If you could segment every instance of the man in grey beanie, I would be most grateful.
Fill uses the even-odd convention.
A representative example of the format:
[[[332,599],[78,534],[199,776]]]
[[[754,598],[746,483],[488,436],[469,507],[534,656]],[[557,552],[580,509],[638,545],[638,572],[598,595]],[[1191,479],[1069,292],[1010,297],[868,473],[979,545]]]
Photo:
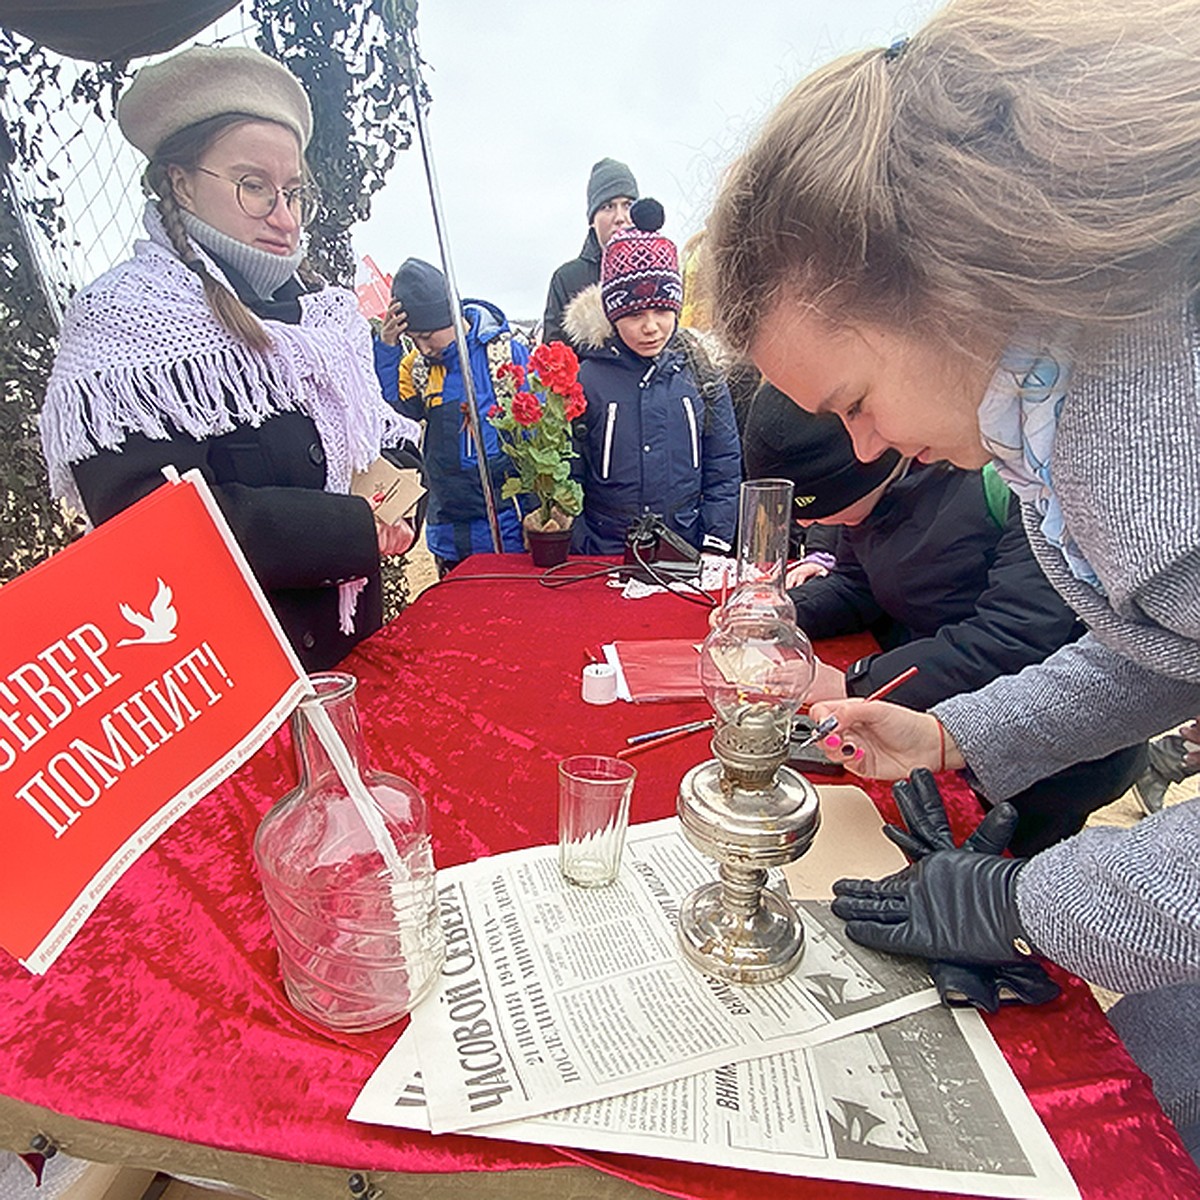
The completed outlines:
[[[551,278],[544,317],[542,339],[547,342],[554,340],[570,341],[562,326],[563,311],[572,298],[586,287],[599,282],[602,252],[614,233],[631,225],[629,208],[639,195],[637,183],[628,166],[611,158],[604,158],[593,165],[587,188],[587,216],[590,228],[580,255],[560,266]]]

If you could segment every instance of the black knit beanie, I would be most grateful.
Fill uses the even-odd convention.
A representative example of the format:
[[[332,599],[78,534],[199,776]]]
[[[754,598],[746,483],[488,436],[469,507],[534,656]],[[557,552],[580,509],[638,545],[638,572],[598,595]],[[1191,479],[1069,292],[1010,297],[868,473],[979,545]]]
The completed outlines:
[[[747,479],[778,477],[792,479],[795,488],[793,514],[798,519],[821,520],[857,502],[885,481],[895,468],[901,456],[893,449],[865,464],[855,457],[851,440],[840,418],[833,414],[809,414],[771,384],[764,383],[752,398],[742,441]]]
[[[393,280],[391,290],[392,297],[400,301],[406,313],[409,331],[419,333],[426,333],[447,328],[454,323],[446,278],[438,268],[418,258],[409,258],[401,265]]]
[[[632,200],[638,199],[639,195],[637,182],[628,166],[611,158],[604,158],[593,165],[587,189],[587,212],[589,225],[594,218],[597,211],[606,203],[619,197],[627,197]]]

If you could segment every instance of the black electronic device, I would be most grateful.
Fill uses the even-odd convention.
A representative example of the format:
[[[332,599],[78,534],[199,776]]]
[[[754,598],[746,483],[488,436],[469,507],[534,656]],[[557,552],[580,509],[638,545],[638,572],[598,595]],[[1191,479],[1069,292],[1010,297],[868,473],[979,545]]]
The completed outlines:
[[[701,569],[700,554],[698,550],[669,528],[658,514],[646,513],[627,530],[623,564],[619,571],[620,578],[632,578],[649,583],[660,583],[683,579],[693,581],[698,579]]]

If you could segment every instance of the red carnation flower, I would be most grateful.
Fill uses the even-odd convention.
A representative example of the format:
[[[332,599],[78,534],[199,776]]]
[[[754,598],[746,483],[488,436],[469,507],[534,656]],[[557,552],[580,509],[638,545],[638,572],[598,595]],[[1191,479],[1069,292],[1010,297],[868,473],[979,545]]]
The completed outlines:
[[[540,420],[542,413],[542,408],[536,396],[529,392],[518,392],[513,399],[511,407],[511,413],[514,419],[520,424],[527,427],[533,426]]]

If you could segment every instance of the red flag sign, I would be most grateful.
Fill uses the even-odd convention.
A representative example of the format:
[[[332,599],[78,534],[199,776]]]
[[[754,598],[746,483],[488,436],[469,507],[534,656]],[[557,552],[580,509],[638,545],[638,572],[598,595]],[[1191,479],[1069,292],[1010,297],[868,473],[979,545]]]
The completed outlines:
[[[119,877],[156,838],[263,743],[310,686],[202,478],[193,473],[169,483],[43,564],[0,589],[0,799],[0,837],[5,862],[0,874],[0,943],[34,973],[44,973]]]
[[[392,298],[390,293],[392,276],[382,272],[370,256],[364,256],[361,261],[362,268],[355,289],[359,311],[366,318],[382,319],[385,315]]]

